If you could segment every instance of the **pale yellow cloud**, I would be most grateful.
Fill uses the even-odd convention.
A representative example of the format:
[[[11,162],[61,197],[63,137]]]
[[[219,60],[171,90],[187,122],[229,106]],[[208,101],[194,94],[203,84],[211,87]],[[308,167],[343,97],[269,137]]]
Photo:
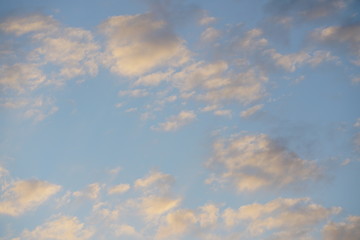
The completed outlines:
[[[335,61],[339,58],[332,56],[330,52],[326,51],[316,51],[312,53],[308,53],[303,51],[296,53],[289,54],[285,55],[279,53],[274,49],[269,49],[264,51],[264,54],[270,56],[270,58],[276,63],[274,64],[278,66],[289,72],[293,72],[295,71],[300,67],[306,64],[310,65],[314,67],[326,61]]]
[[[247,118],[253,115],[257,112],[263,108],[263,104],[260,104],[253,106],[241,112],[240,116],[244,118]]]
[[[221,33],[220,31],[212,27],[208,27],[208,28],[203,31],[205,32],[202,32],[201,36],[201,40],[205,42],[210,42],[215,40],[220,37]]]
[[[174,71],[170,69],[170,70],[163,72],[157,72],[142,76],[133,84],[136,86],[140,85],[143,86],[156,86],[160,84],[161,82],[169,80]]]
[[[166,131],[175,131],[179,129],[181,127],[191,122],[196,119],[196,114],[192,111],[181,111],[178,115],[174,115],[170,117],[164,122],[160,123],[158,126],[154,127],[151,127],[155,130]]]
[[[144,213],[147,219],[152,219],[152,218],[163,214],[179,205],[181,201],[181,199],[162,196],[157,196],[151,195],[142,198],[139,205],[140,212]]]
[[[221,181],[230,181],[238,191],[254,191],[264,187],[279,188],[285,187],[290,184],[302,182],[310,180],[315,180],[321,176],[321,170],[314,162],[302,159],[283,145],[263,134],[255,135],[240,136],[216,141],[213,146],[214,150],[214,155],[208,162],[209,166],[216,165],[218,170],[223,170],[217,178]],[[210,179],[208,183],[213,182]]]
[[[348,217],[346,222],[334,223],[336,222],[331,222],[326,225],[323,230],[323,234],[324,240],[336,240],[340,239],[353,240],[358,240],[360,235],[360,217],[358,216],[351,216],[349,217]]]
[[[122,225],[116,227],[115,230],[115,235],[120,237],[121,236],[127,236],[141,238],[141,234],[137,232],[135,228],[132,226],[126,224],[122,224]]]
[[[27,240],[50,240],[48,239],[57,240],[83,240],[90,239],[95,232],[89,228],[88,228],[75,217],[60,216],[55,218],[48,221],[32,230],[33,231],[25,230],[22,235],[20,239]]]
[[[185,209],[181,209],[174,212],[170,213],[166,216],[166,224],[160,227],[158,230],[156,237],[158,239],[168,239],[174,236],[177,236],[183,234],[188,231],[191,226],[197,222],[197,219],[195,214],[193,211]]]
[[[100,192],[101,188],[101,185],[98,183],[92,183],[94,184],[89,184],[85,189],[81,191],[77,191],[72,194],[76,197],[83,197],[91,199],[95,199],[99,197]]]
[[[183,41],[171,32],[164,21],[156,20],[152,14],[140,14],[128,16],[119,16],[111,17],[100,26],[101,31],[105,34],[108,39],[106,50],[105,64],[115,73],[127,76],[137,76],[146,73],[155,68],[165,66],[180,66],[189,60],[190,53],[186,48]]]
[[[336,207],[332,208],[326,208],[312,202],[307,198],[297,198],[293,199],[289,198],[279,198],[265,204],[260,204],[256,203],[242,206],[238,209],[233,209],[229,208],[225,210],[222,216],[227,227],[234,227],[240,225],[245,225],[248,233],[252,236],[259,236],[269,231],[275,231],[275,235],[285,235],[292,236],[291,240],[300,232],[304,235],[312,231],[313,226],[317,224],[326,221],[331,215],[338,214],[341,209]]]
[[[2,200],[0,203],[0,214],[4,214],[14,216],[18,216],[28,211],[35,209],[47,200],[53,195],[57,193],[61,188],[59,185],[52,184],[44,181],[36,180],[20,180],[14,182],[7,187],[2,195]]]
[[[108,194],[112,195],[113,194],[121,194],[126,192],[130,189],[130,185],[128,184],[120,184],[109,188],[108,190]]]
[[[7,19],[2,23],[0,25],[0,30],[1,30],[8,33],[12,33],[18,35],[18,36],[32,32],[46,31],[47,32],[52,30],[57,27],[57,23],[51,16],[37,15],[33,15],[29,16],[20,18],[15,18],[15,17]]]

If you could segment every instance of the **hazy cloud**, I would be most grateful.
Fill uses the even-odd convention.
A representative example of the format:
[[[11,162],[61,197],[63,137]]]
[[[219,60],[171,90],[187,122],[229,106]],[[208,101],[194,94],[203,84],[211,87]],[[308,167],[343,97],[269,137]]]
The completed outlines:
[[[355,240],[359,239],[360,233],[360,217],[358,216],[351,216],[349,217],[348,217],[346,222],[334,223],[336,222],[331,222],[326,225],[323,230],[324,240],[333,240],[342,239],[351,240]]]
[[[182,111],[177,115],[175,115],[170,117],[164,122],[158,124],[158,126],[152,128],[155,130],[168,131],[175,131],[181,127],[189,123],[195,119],[196,119],[196,114],[192,111]]]

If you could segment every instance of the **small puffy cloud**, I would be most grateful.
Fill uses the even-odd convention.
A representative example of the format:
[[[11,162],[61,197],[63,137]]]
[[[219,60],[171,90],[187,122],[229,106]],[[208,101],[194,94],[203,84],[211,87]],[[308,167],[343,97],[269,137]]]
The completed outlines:
[[[77,191],[72,194],[76,197],[83,197],[91,199],[95,199],[98,198],[100,191],[101,187],[100,184],[96,183],[92,183],[94,184],[90,184],[82,191]]]
[[[19,18],[15,18],[15,17],[7,19],[2,23],[0,25],[0,30],[1,30],[7,33],[11,33],[16,35],[19,36],[27,33],[34,32],[46,31],[50,31],[55,27],[57,27],[57,23],[51,16],[37,15],[26,16],[28,17]]]
[[[268,79],[266,75],[262,72],[254,69],[249,69],[248,71],[237,74],[232,77],[228,84],[224,84],[224,86],[220,86],[198,95],[199,99],[214,103],[217,103],[225,101],[229,101],[234,100],[244,104],[248,104],[261,98],[266,94],[264,86]]]
[[[221,34],[222,33],[218,30],[212,27],[208,27],[208,28],[204,30],[204,31],[201,35],[201,40],[205,42],[210,42],[216,40]]]
[[[354,127],[360,128],[360,118],[358,118],[354,124]]]
[[[157,72],[142,76],[135,82],[135,86],[139,85],[144,86],[155,86],[159,85],[162,81],[167,81],[174,71],[173,70],[169,70],[165,72]]]
[[[174,182],[175,181],[173,177],[174,176],[157,171],[152,171],[146,176],[142,178],[137,179],[134,184],[135,188],[142,189],[147,189],[154,188],[162,193],[167,193]]]
[[[128,184],[120,184],[109,188],[108,190],[108,194],[112,195],[113,194],[121,194],[126,192],[130,189],[130,185]]]
[[[37,180],[20,180],[14,182],[8,186],[2,194],[0,204],[0,214],[4,214],[12,216],[18,216],[26,212],[34,209],[39,206],[47,200],[53,195],[57,193],[61,188],[59,185],[52,184],[45,181]]]
[[[288,185],[311,180],[315,180],[321,176],[321,170],[314,162],[302,159],[284,145],[270,138],[263,133],[258,135],[250,135],[235,137],[223,140],[218,140],[213,144],[214,153],[213,157],[208,161],[208,164],[222,170],[222,172],[217,181],[229,181],[240,191],[254,191],[265,187],[278,188],[282,188]],[[210,183],[215,179],[209,179],[205,182]]]
[[[159,196],[151,195],[142,198],[139,204],[139,208],[142,213],[144,213],[147,219],[151,219],[154,217],[161,215],[170,210],[178,206],[181,201],[182,200],[178,198],[174,198],[163,196]]]
[[[201,17],[200,17],[198,22],[199,22],[200,25],[208,25],[212,23],[216,22],[217,19],[215,17],[209,16],[208,12],[204,11],[202,11]]]
[[[305,0],[299,1],[295,0],[283,1],[269,0],[266,6],[267,12],[271,13],[275,19],[280,17],[284,18],[289,17],[296,19],[297,22],[303,22],[310,21],[321,18],[329,16],[345,8],[352,0],[329,0],[325,1],[321,0]]]
[[[320,28],[313,31],[311,35],[312,40],[316,41],[329,46],[344,49],[348,51],[352,55],[356,58],[353,62],[356,65],[358,65],[360,58],[360,22],[346,25],[331,26]]]
[[[198,87],[209,89],[217,88],[226,85],[228,85],[230,80],[223,76],[224,72],[228,69],[228,64],[224,61],[217,61],[219,62],[209,63],[209,64],[202,62],[197,62],[186,67],[181,70],[173,75],[173,84],[180,89],[184,91],[188,91]]]
[[[141,237],[141,234],[138,233],[134,227],[126,224],[123,224],[115,228],[115,235],[118,236],[124,236],[137,237]]]
[[[205,205],[200,207],[200,212],[198,215],[198,219],[201,227],[206,227],[214,225],[217,223],[219,215],[219,208],[213,204],[207,204]]]
[[[136,76],[141,75],[155,68],[165,66],[179,66],[188,61],[190,54],[184,45],[184,41],[177,37],[170,29],[164,21],[158,20],[151,14],[138,14],[140,15],[122,16],[111,17],[100,26],[101,31],[104,33],[108,40],[106,47],[106,51],[105,64],[110,67],[111,71],[115,73],[127,76]]]
[[[240,225],[246,225],[246,231],[252,236],[259,236],[266,233],[268,231],[275,231],[275,236],[288,235],[289,239],[293,239],[300,232],[302,236],[314,229],[314,226],[328,219],[331,215],[338,214],[341,209],[336,207],[332,208],[326,208],[318,204],[313,203],[307,198],[279,198],[264,204],[255,203],[239,207],[241,208],[235,209],[229,208],[224,211],[222,216],[227,227],[231,228]]]
[[[33,240],[46,240],[50,239],[57,240],[84,240],[89,239],[93,236],[93,231],[88,228],[75,217],[60,216],[55,218],[48,221],[32,230],[33,231],[25,230],[22,235],[20,239]]]
[[[245,110],[241,112],[240,116],[244,118],[247,118],[253,115],[257,112],[263,108],[263,104],[259,104],[257,105],[256,105]]]
[[[218,116],[222,116],[231,117],[232,115],[232,111],[230,110],[225,109],[223,110],[216,110],[214,111],[214,115]]]
[[[340,239],[353,240],[358,240],[360,235],[360,217],[358,216],[351,216],[349,217],[348,217],[346,222],[337,223],[333,222],[328,223],[324,228],[323,230],[323,234],[324,240],[336,240]]]
[[[323,51],[316,51],[311,54],[301,51],[301,52],[285,55],[283,55],[279,53],[274,49],[269,49],[264,51],[264,54],[270,56],[270,58],[276,63],[274,64],[278,66],[289,72],[293,72],[297,70],[300,66],[307,64],[314,67],[326,61],[334,61],[338,58],[333,56],[329,53],[331,52]]]
[[[192,111],[181,111],[178,115],[174,115],[168,118],[165,122],[161,123],[156,127],[153,127],[154,130],[169,131],[175,131],[177,130],[181,127],[191,122],[192,121],[196,118],[196,114]]]
[[[127,90],[121,91],[119,92],[119,96],[125,96],[136,97],[136,98],[140,97],[144,97],[149,95],[149,92],[144,89],[135,89],[133,90]]]
[[[260,49],[264,47],[268,44],[268,42],[265,38],[261,37],[263,33],[261,29],[253,29],[251,30],[250,30],[245,33],[244,37],[237,41],[236,44],[237,47],[246,51],[258,49]]]
[[[159,239],[167,239],[171,237],[183,234],[188,231],[191,226],[198,221],[195,214],[192,210],[181,209],[174,212],[170,213],[166,216],[166,224],[160,227],[157,233],[156,238]]]

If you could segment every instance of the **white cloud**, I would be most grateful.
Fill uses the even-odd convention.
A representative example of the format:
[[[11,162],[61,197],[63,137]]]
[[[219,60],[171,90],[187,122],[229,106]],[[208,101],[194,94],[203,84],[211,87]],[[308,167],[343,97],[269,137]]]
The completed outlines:
[[[83,240],[90,239],[94,232],[88,228],[86,228],[84,224],[79,222],[79,221],[76,217],[60,216],[46,222],[40,226],[36,227],[33,231],[25,230],[22,235],[21,239],[32,240],[47,240],[51,239],[56,240]]]
[[[256,105],[245,110],[240,113],[241,117],[246,118],[247,118],[253,115],[257,112],[263,108],[263,104],[259,104],[257,105]]]
[[[336,240],[340,239],[353,240],[358,240],[360,235],[360,217],[358,216],[352,216],[348,217],[346,222],[337,223],[333,222],[328,223],[324,228],[323,231],[324,240]]]
[[[174,176],[157,171],[151,171],[146,177],[137,179],[134,184],[135,188],[142,189],[157,189],[155,190],[161,193],[165,193],[169,192],[170,188],[174,182],[175,181],[173,177]]]
[[[108,194],[121,194],[126,192],[130,189],[130,185],[128,184],[120,184],[115,186],[114,186],[110,188],[109,187]]]
[[[207,162],[211,166],[217,166],[216,169],[222,171],[218,179],[221,181],[229,181],[240,191],[254,191],[264,187],[279,188],[283,188],[290,184],[313,180],[317,179],[321,174],[320,168],[313,162],[302,159],[283,145],[263,134],[251,135],[237,137],[216,141],[213,146],[214,150],[214,156]],[[208,179],[206,183],[210,183],[215,179]]]
[[[136,76],[141,75],[155,68],[163,66],[179,66],[188,61],[190,54],[184,45],[184,41],[179,38],[171,32],[164,21],[156,20],[152,14],[140,14],[129,16],[119,16],[111,17],[100,26],[101,31],[107,36],[108,40],[106,48],[106,57],[105,64],[115,73],[127,76]]]
[[[189,123],[195,119],[196,118],[196,114],[192,111],[182,111],[177,115],[175,115],[168,118],[167,121],[164,122],[159,124],[157,127],[153,127],[154,130],[169,131],[175,131],[181,127]]]
[[[124,224],[117,227],[116,226],[115,235],[118,236],[131,236],[140,238],[141,236],[142,235],[138,233],[134,227],[126,224]]]
[[[354,124],[354,127],[360,128],[360,118],[358,118]]]
[[[39,206],[56,193],[62,188],[58,185],[52,184],[44,181],[36,180],[20,180],[14,182],[7,187],[2,195],[0,205],[0,214],[4,214],[14,216],[18,216],[26,212],[34,209]]]

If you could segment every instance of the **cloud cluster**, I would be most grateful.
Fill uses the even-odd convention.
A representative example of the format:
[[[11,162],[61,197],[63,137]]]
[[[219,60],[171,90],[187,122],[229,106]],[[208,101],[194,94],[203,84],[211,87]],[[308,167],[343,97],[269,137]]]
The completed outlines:
[[[228,139],[223,139],[216,141],[213,145],[214,154],[207,164],[218,171],[219,176],[214,176],[208,179],[206,183],[211,183],[215,181],[229,181],[240,191],[254,191],[266,187],[274,189],[283,188],[291,184],[318,179],[321,175],[321,168],[314,162],[302,159],[295,153],[285,147],[286,146],[278,141],[272,139],[263,133],[256,135],[249,135],[232,137]]]
[[[166,131],[174,131],[187,124],[196,119],[196,114],[192,111],[181,111],[179,114],[171,116],[164,122],[158,124],[160,125],[156,126],[153,126],[154,131],[155,130]]]

